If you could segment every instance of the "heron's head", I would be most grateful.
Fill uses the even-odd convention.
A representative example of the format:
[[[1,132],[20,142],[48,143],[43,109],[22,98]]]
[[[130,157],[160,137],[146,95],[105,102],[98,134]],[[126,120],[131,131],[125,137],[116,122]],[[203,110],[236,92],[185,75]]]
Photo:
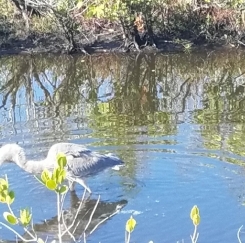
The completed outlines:
[[[7,144],[3,145],[0,145],[0,166],[5,162],[13,162],[15,161],[17,156],[19,155],[21,151],[21,147],[19,145],[15,144]]]

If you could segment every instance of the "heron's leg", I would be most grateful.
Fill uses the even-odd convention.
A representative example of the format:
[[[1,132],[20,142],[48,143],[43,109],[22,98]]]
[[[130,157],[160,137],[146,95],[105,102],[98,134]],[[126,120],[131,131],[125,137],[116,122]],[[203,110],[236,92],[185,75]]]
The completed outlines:
[[[80,178],[76,178],[76,180],[75,181],[84,187],[89,193],[90,195],[92,193],[90,189],[86,184],[84,180]]]
[[[68,183],[69,189],[70,191],[74,191],[75,189],[75,182],[74,181],[70,181],[69,179]]]

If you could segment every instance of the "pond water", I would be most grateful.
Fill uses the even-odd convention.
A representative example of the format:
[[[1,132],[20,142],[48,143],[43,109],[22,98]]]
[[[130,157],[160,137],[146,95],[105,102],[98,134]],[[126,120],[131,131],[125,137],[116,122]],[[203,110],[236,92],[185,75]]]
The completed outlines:
[[[78,237],[90,217],[85,216],[87,211],[93,207],[100,194],[100,202],[90,226],[90,230],[102,219],[115,212],[118,205],[122,207],[121,211],[102,224],[87,238],[87,242],[104,242],[109,243],[124,242],[125,224],[132,214],[138,223],[131,237],[131,242],[148,243],[151,239],[154,243],[191,242],[190,237],[194,229],[190,216],[190,210],[196,204],[200,210],[201,220],[198,230],[200,243],[238,242],[236,234],[240,226],[245,224],[245,145],[245,53],[230,51],[223,52],[205,51],[197,53],[168,54],[160,55],[108,55],[87,57],[75,56],[19,56],[1,57],[0,62],[0,143],[16,142],[26,150],[27,158],[38,159],[46,155],[49,147],[55,142],[66,141],[84,144],[95,151],[115,153],[125,161],[126,167],[119,171],[106,171],[86,180],[94,193],[78,215],[80,223],[74,236]],[[13,205],[15,212],[24,207],[32,208],[35,229],[42,236],[48,235],[51,240],[56,230],[56,198],[53,192],[47,190],[31,175],[9,162],[0,167],[0,176],[7,174],[11,187],[15,191],[16,199]],[[83,193],[83,188],[77,185],[75,194],[68,193],[65,205],[67,218],[73,218],[79,201]],[[2,226],[0,232],[0,239],[7,242],[15,241],[14,235]],[[0,216],[6,209],[6,205],[0,204]],[[245,241],[245,230],[241,231],[241,240]],[[67,236],[64,242],[73,242]],[[15,229],[23,235],[20,228]]]

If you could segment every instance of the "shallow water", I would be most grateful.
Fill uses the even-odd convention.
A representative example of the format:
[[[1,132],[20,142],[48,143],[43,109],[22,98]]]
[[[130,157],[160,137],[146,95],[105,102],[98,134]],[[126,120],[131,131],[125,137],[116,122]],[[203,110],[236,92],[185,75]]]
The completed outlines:
[[[101,198],[97,213],[91,227],[104,217],[113,213],[118,204],[122,205],[122,210],[97,228],[88,238],[87,242],[124,242],[125,223],[132,214],[138,223],[131,237],[132,242],[186,242],[190,242],[190,236],[194,228],[189,216],[191,208],[196,205],[200,208],[201,222],[198,228],[200,242],[237,242],[236,234],[239,227],[245,223],[245,171],[244,126],[245,110],[244,106],[245,98],[245,52],[209,52],[187,54],[122,56],[110,55],[87,57],[49,56],[21,56],[1,57],[0,62],[0,139],[1,143],[16,142],[25,148],[28,158],[37,159],[45,156],[49,147],[55,142],[66,141],[85,144],[90,148],[98,151],[115,153],[125,161],[126,167],[119,171],[106,171],[86,181],[94,193],[79,215],[79,220],[83,222],[76,231],[77,238],[88,220],[84,215],[84,211],[93,206],[100,194]],[[55,207],[56,199],[54,194],[42,187],[32,175],[9,163],[0,166],[0,176],[7,174],[12,188],[17,195],[13,207],[16,211],[27,206],[32,208],[36,230],[43,236],[47,233],[52,238],[55,231]],[[83,195],[83,188],[76,186],[76,195],[68,194],[65,206],[68,217],[72,218],[77,207],[78,199]],[[0,238],[9,242],[15,239],[12,233],[1,227]],[[6,209],[5,205],[0,205],[1,213]],[[245,236],[243,232],[240,239],[245,240]],[[66,236],[65,242],[72,241]]]

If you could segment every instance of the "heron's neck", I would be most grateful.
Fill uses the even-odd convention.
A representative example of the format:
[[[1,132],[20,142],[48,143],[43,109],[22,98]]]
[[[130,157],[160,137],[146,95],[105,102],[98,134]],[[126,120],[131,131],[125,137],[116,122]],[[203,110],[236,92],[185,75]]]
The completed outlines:
[[[42,172],[46,166],[46,159],[40,160],[39,161],[33,160],[27,160],[23,148],[19,147],[16,147],[15,156],[13,157],[13,161],[20,167],[26,171],[30,173],[37,173],[37,174]]]
[[[48,167],[51,166],[46,163],[46,159],[42,159],[44,160],[30,160],[26,161],[25,165],[23,166],[25,167],[21,167],[26,171],[30,173],[37,174],[43,173],[42,172],[45,168],[48,169],[52,169]]]

